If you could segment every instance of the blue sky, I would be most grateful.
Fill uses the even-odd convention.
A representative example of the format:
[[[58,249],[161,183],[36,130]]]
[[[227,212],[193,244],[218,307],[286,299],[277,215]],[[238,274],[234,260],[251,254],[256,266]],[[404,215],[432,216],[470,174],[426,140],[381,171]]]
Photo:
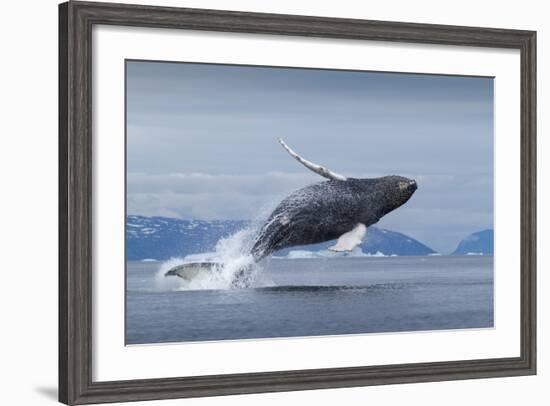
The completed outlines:
[[[307,170],[287,155],[277,142],[279,136],[305,158],[350,177],[374,177],[394,174],[415,178],[420,187],[408,204],[382,218],[378,226],[406,233],[443,253],[452,251],[460,239],[473,232],[493,226],[493,82],[491,78],[344,71],[136,61],[127,61],[127,214],[156,215],[183,218],[214,219],[257,219],[268,215],[270,210],[291,191],[324,179]]]

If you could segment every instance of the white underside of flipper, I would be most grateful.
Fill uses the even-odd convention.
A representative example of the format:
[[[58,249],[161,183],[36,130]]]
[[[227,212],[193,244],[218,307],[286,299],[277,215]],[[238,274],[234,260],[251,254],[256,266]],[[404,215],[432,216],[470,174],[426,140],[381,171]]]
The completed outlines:
[[[367,227],[362,223],[358,223],[352,230],[341,235],[338,239],[335,245],[328,248],[329,250],[337,252],[342,252],[351,251],[360,244],[365,236],[367,231]]]

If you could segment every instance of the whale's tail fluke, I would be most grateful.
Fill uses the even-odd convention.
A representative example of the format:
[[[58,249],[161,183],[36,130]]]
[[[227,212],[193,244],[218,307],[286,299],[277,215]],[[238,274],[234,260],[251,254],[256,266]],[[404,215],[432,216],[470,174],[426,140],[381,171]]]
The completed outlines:
[[[200,277],[205,278],[219,278],[224,271],[224,263],[203,261],[204,262],[191,262],[182,264],[174,267],[165,272],[163,276],[168,277],[173,276],[181,278],[184,282],[189,283],[195,279]],[[246,264],[236,270],[231,276],[230,285],[231,288],[247,287],[249,283],[249,274],[253,264]]]
[[[167,276],[175,276],[180,278],[186,281],[190,281],[198,275],[198,274],[206,272],[211,272],[216,269],[219,264],[214,262],[202,261],[200,262],[191,262],[175,266],[167,271],[164,275]]]
[[[278,138],[279,142],[288,153],[299,162],[312,171],[326,178],[333,180],[345,181],[348,179],[344,176],[330,170],[323,166],[316,164],[305,159],[299,155],[294,151],[286,144],[282,138]]]

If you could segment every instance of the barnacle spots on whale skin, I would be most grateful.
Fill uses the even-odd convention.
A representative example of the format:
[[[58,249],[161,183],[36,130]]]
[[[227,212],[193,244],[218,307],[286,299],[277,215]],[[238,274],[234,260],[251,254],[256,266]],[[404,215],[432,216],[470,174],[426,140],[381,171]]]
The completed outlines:
[[[280,222],[282,225],[286,225],[290,223],[290,218],[288,216],[284,215],[280,220]]]
[[[415,191],[417,187],[416,181],[414,180],[410,180],[408,181],[400,181],[398,185],[399,185],[399,189],[402,191],[411,187],[414,187]]]

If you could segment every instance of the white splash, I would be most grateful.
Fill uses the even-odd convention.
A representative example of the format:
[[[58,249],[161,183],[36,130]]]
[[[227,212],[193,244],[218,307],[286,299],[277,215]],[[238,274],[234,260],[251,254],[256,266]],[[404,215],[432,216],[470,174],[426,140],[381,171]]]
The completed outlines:
[[[257,229],[251,227],[243,229],[226,238],[220,239],[215,247],[215,251],[201,254],[194,254],[184,257],[172,258],[162,263],[156,277],[156,285],[158,290],[190,290],[223,289],[265,286],[272,283],[261,274],[262,266],[254,261],[249,252]],[[193,262],[212,262],[216,264],[209,270],[198,274],[189,281],[176,277],[165,277],[165,273],[176,266]],[[239,283],[235,283],[235,276],[244,271],[245,276],[237,279]]]

